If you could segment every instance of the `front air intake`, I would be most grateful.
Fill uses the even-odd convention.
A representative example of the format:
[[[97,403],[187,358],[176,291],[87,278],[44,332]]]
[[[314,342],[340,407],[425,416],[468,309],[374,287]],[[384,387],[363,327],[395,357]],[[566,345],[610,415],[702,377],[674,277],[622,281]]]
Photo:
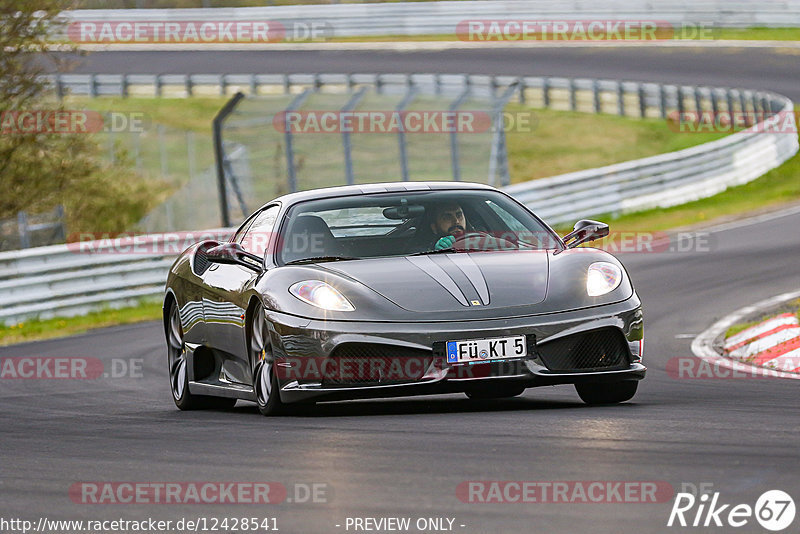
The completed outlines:
[[[543,364],[551,371],[558,372],[582,372],[623,369],[629,366],[629,351],[626,340],[621,331],[615,328],[604,328],[571,335],[551,341],[542,342],[538,346],[538,352]]]

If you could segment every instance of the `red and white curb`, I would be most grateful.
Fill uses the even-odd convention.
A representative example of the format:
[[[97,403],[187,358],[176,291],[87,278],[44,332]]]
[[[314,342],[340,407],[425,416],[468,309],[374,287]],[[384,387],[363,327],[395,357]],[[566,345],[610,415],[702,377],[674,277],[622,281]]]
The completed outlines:
[[[796,373],[800,372],[800,322],[795,314],[787,313],[776,316],[726,339],[724,347],[724,352],[731,357],[751,364],[778,370]]]
[[[777,316],[745,330],[725,340],[723,351],[729,355],[721,355],[714,347],[714,341],[720,337],[732,326],[749,316],[765,312],[786,302],[800,298],[800,290],[779,295],[740,309],[718,321],[694,339],[692,345],[692,351],[698,357],[717,367],[722,367],[746,373],[750,376],[758,376],[800,379],[800,326],[794,314],[785,314]],[[739,358],[751,360],[745,363]]]

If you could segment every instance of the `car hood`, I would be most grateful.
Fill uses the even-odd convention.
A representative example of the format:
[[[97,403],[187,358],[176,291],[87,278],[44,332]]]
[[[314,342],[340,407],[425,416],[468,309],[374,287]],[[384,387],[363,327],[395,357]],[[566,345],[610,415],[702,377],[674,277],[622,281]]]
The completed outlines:
[[[496,319],[545,314],[592,307],[623,301],[633,296],[633,288],[626,274],[618,289],[599,297],[590,297],[586,290],[587,267],[594,261],[608,261],[623,267],[614,257],[603,251],[589,248],[568,250],[555,254],[551,251],[504,251],[447,253],[422,256],[402,256],[284,266],[268,270],[256,284],[267,308],[313,319],[398,322],[430,322]],[[322,280],[332,285],[351,302],[356,310],[339,312],[327,311],[305,303],[290,294],[288,288],[302,280]]]
[[[375,258],[368,261],[356,261],[329,263],[323,264],[327,270],[349,277],[365,285],[403,309],[414,312],[444,312],[461,311],[468,307],[479,307],[483,309],[500,309],[537,304],[543,301],[547,293],[549,273],[549,254],[545,251],[508,251],[504,252],[469,252],[401,257]]]

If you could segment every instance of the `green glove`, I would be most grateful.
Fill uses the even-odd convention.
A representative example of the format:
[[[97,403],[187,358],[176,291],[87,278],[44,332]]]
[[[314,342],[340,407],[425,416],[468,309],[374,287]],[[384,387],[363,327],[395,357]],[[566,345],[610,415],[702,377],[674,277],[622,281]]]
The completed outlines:
[[[454,236],[449,235],[439,239],[435,245],[435,250],[439,250],[452,248],[456,240]]]

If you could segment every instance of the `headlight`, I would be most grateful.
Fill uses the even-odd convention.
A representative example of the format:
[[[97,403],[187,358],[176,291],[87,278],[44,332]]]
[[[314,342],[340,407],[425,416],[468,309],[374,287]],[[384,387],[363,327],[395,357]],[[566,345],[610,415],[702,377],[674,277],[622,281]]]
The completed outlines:
[[[295,283],[289,289],[290,293],[299,299],[314,306],[330,311],[353,311],[355,308],[340,292],[325,282],[316,280],[309,280]]]
[[[618,287],[622,280],[622,270],[614,264],[607,262],[596,262],[589,265],[587,276],[586,287],[588,295],[593,297],[604,295],[612,291]]]

